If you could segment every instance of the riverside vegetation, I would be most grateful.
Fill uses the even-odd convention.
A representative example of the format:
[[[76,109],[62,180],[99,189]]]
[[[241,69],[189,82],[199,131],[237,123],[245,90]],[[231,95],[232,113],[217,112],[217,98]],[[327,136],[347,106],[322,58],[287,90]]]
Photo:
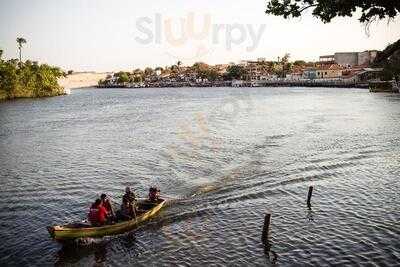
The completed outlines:
[[[15,59],[5,60],[2,59],[3,50],[0,50],[0,100],[4,100],[18,98],[30,98],[54,96],[65,94],[63,88],[58,83],[58,78],[66,75],[60,68],[51,66],[46,64],[40,64],[37,62],[33,62],[29,60],[22,62],[20,55],[20,60]],[[22,38],[18,38],[17,41],[18,42],[21,56],[22,44],[27,42]]]

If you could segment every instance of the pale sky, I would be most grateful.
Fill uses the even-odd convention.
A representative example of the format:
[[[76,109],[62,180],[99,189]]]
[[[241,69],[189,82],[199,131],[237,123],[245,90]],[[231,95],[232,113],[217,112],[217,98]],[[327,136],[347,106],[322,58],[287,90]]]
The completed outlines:
[[[400,17],[389,23],[382,21],[371,26],[369,37],[365,32],[365,27],[355,18],[338,18],[329,24],[325,24],[308,14],[299,19],[286,20],[282,18],[269,16],[264,13],[266,6],[266,0],[240,1],[225,0],[211,1],[177,0],[156,0],[150,1],[126,0],[0,0],[0,49],[5,50],[4,58],[17,58],[16,38],[22,36],[28,41],[23,51],[23,58],[44,62],[77,71],[105,71],[130,70],[147,66],[155,67],[175,64],[179,59],[185,65],[200,61],[211,64],[235,62],[262,57],[272,61],[286,53],[291,53],[291,59],[317,60],[320,55],[331,54],[335,52],[360,51],[371,49],[382,49],[388,44],[400,39]],[[191,15],[194,16],[192,28],[189,22]],[[186,37],[178,41],[179,37]]]

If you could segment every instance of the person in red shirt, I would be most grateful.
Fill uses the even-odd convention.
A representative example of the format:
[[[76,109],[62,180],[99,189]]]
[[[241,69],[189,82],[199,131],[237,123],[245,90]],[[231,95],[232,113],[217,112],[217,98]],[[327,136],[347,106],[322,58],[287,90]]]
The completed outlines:
[[[107,210],[108,216],[110,219],[114,219],[115,217],[115,215],[113,207],[110,200],[105,193],[101,194],[101,205]]]
[[[106,208],[101,205],[102,204],[101,199],[96,199],[95,203],[93,203],[91,207],[88,215],[88,219],[90,223],[94,226],[99,226],[104,225],[107,221],[107,212]]]
[[[107,222],[107,217],[108,213],[106,208],[100,203],[100,205],[98,207],[97,222],[100,226],[103,225]]]
[[[88,219],[90,223],[94,226],[97,225],[97,222],[99,210],[98,208],[101,203],[101,201],[102,200],[98,199],[91,205],[88,215]]]

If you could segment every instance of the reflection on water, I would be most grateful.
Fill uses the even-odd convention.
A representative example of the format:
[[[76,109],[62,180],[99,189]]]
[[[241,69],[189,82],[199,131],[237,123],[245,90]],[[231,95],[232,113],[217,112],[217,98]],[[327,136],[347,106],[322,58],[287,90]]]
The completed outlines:
[[[400,207],[399,191],[400,157],[400,97],[388,94],[371,94],[364,90],[311,88],[171,88],[167,89],[109,90],[74,90],[70,96],[41,99],[27,99],[0,103],[0,232],[3,241],[0,245],[0,265],[56,265],[60,266],[115,265],[192,265],[305,265],[351,265],[355,264],[396,265],[400,259],[399,235]],[[62,246],[48,238],[46,226],[80,219],[86,215],[89,204],[104,191],[119,203],[126,185],[132,186],[140,196],[145,196],[149,186],[157,184],[171,201],[160,214],[135,232],[93,240],[88,243]],[[260,240],[265,212],[272,213],[269,248],[264,247]],[[311,210],[306,206],[307,188],[314,184]]]
[[[267,261],[266,260],[267,264],[272,265],[276,264],[278,260],[278,256],[276,252],[272,250],[271,249],[272,245],[271,244],[267,244],[264,249],[265,256]]]
[[[307,218],[310,222],[314,222],[314,215],[311,207],[308,208],[306,219]]]
[[[88,244],[76,243],[66,244],[62,246],[62,248],[57,252],[57,256],[55,265],[59,266],[87,261],[88,260],[84,258],[89,258],[94,255],[93,259],[90,259],[90,262],[95,262],[93,263],[100,264],[106,262],[107,256],[107,242],[101,242],[99,243]]]

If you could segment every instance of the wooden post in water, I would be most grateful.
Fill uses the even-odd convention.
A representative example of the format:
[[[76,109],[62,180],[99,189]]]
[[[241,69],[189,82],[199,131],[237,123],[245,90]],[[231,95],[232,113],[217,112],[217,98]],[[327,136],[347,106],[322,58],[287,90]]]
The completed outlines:
[[[311,199],[313,190],[313,186],[310,186],[308,191],[307,204],[308,208],[311,208]]]
[[[264,225],[262,235],[262,241],[264,245],[268,245],[269,233],[270,222],[271,218],[271,214],[267,213],[265,216]]]

